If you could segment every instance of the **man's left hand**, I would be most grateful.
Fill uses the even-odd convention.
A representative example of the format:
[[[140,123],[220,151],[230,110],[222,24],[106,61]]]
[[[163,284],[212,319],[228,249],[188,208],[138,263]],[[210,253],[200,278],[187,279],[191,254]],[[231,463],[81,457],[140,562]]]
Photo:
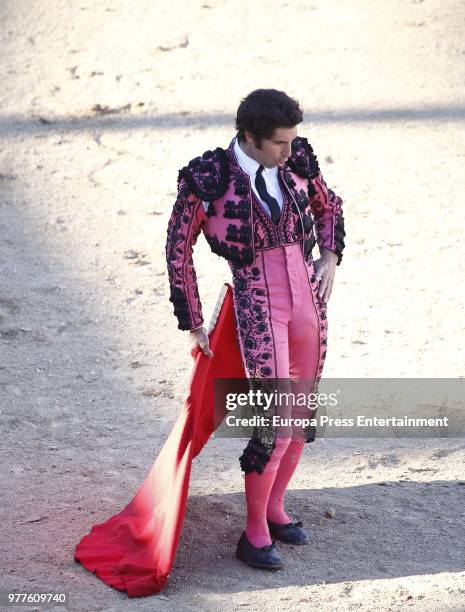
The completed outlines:
[[[320,250],[320,258],[314,261],[314,266],[316,278],[319,282],[318,297],[327,303],[332,292],[338,256],[335,252],[329,249],[324,248]]]

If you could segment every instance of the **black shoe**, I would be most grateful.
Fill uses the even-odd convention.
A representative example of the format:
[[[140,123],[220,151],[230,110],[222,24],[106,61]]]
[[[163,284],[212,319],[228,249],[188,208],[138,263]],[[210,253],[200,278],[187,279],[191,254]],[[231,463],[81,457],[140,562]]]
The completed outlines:
[[[298,545],[308,544],[310,540],[309,534],[303,529],[303,525],[301,521],[294,523],[282,524],[278,524],[268,520],[267,521],[270,533],[273,536],[284,543]]]
[[[283,561],[276,547],[276,543],[272,539],[272,544],[257,548],[250,543],[244,530],[238,542],[236,552],[236,557],[251,566],[266,569],[281,569],[283,566]]]

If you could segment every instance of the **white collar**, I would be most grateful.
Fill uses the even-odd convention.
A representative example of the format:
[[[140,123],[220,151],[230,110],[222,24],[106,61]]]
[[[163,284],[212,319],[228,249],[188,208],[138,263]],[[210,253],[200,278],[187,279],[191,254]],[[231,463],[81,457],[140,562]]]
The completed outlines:
[[[257,171],[261,164],[252,158],[243,151],[239,144],[237,137],[234,137],[234,152],[239,163],[242,168],[251,176],[255,177]],[[264,167],[264,172],[271,175],[276,174],[279,167],[275,166],[271,168]]]

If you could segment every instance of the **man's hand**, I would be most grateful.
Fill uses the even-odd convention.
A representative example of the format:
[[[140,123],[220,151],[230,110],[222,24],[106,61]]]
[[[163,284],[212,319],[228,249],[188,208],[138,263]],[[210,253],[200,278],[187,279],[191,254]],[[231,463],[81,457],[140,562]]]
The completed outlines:
[[[338,257],[336,253],[329,249],[324,248],[320,250],[320,258],[314,261],[315,274],[319,284],[318,295],[320,299],[322,298],[324,302],[328,302],[330,296],[332,291]]]
[[[197,329],[189,331],[189,339],[191,343],[191,352],[198,345],[205,356],[209,357],[213,357],[213,353],[209,346],[209,341],[208,334],[203,326]]]

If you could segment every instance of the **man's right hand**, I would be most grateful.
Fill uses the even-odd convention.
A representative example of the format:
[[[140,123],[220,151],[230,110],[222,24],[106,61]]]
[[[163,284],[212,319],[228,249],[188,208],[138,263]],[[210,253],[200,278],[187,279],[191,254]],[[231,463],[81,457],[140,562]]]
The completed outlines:
[[[191,352],[198,345],[205,356],[209,357],[213,357],[213,353],[209,346],[209,338],[204,327],[199,328],[194,330],[189,331],[189,339],[191,343]]]

